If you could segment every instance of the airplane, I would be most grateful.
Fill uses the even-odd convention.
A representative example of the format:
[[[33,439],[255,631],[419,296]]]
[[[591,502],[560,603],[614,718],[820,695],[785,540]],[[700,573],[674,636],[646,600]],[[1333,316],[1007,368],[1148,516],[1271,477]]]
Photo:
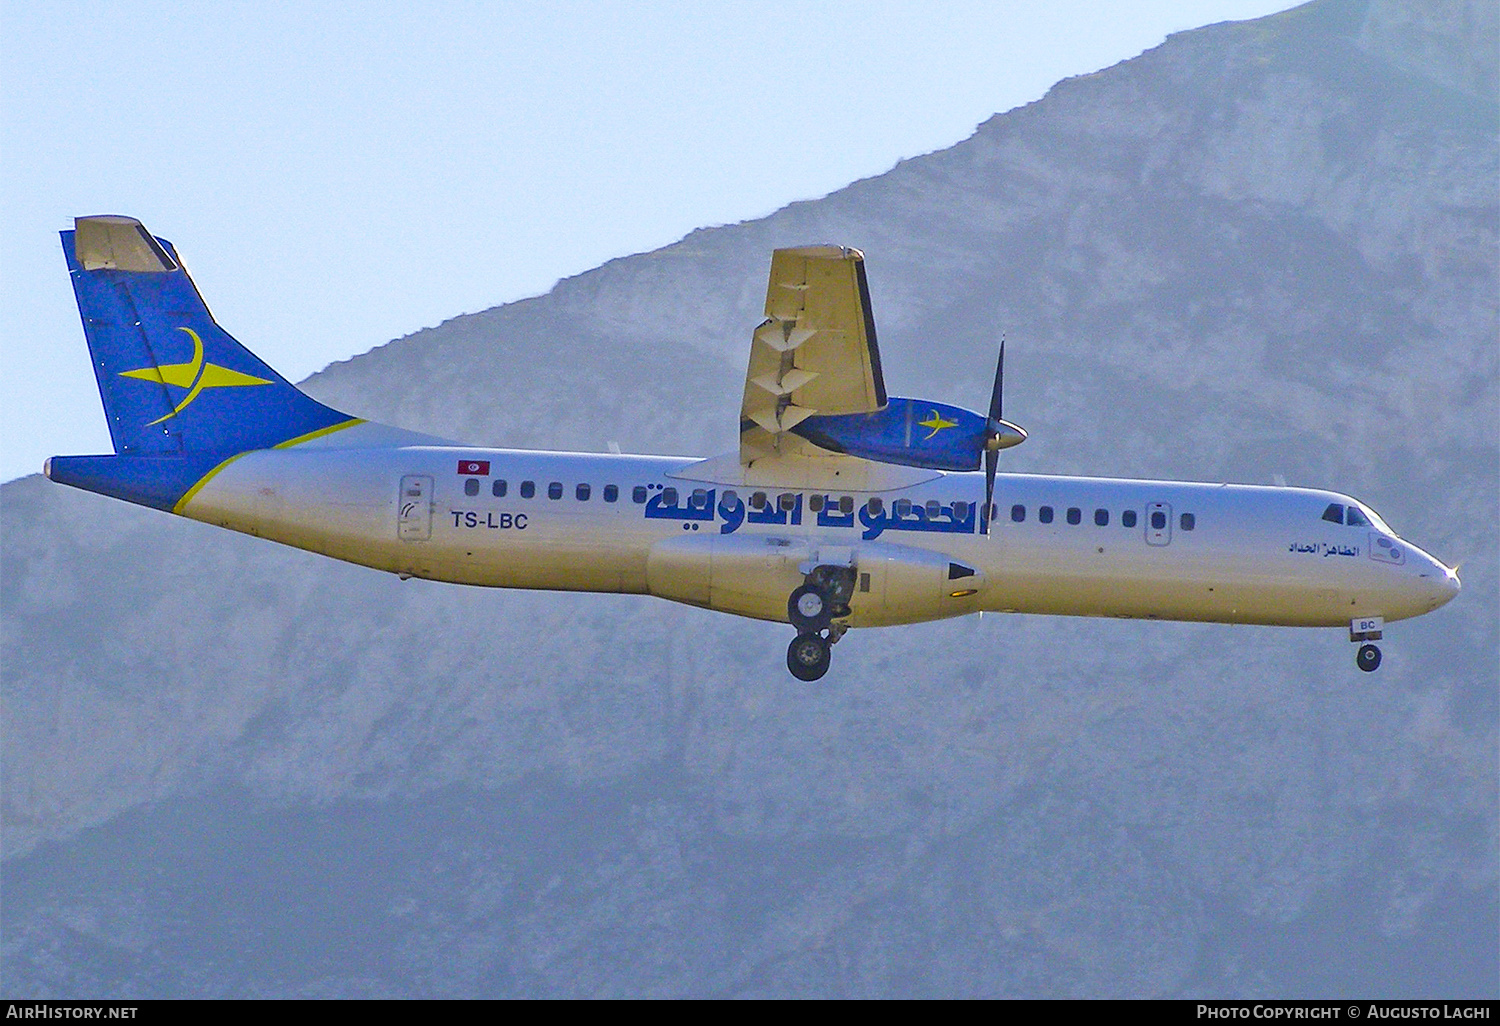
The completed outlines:
[[[819,680],[829,669],[832,647],[850,628],[905,624],[985,611],[1348,628],[1360,670],[1375,671],[1385,622],[1422,615],[1452,600],[1461,588],[1457,572],[1396,534],[1370,507],[1346,495],[1321,489],[997,473],[999,452],[1025,441],[1026,431],[1003,418],[1003,341],[987,413],[886,393],[862,252],[837,245],[778,249],[772,257],[763,322],[752,331],[737,450],[710,459],[481,448],[348,416],[310,398],[233,339],[212,317],[173,246],[131,217],[83,216],[61,238],[113,443],[113,455],[52,456],[44,467],[50,480],[398,575],[477,586],[641,594],[793,626],[786,666],[801,681]]]

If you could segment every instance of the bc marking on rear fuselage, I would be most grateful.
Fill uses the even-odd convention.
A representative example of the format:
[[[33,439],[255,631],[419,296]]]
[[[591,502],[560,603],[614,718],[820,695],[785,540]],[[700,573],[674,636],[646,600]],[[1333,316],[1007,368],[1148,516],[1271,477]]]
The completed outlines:
[[[1429,612],[1458,593],[1457,573],[1393,533],[1369,507],[1336,492],[1297,488],[999,474],[996,456],[1026,434],[1001,416],[1003,348],[988,414],[886,394],[860,252],[835,246],[777,250],[773,257],[764,324],[754,330],[741,413],[741,450],[711,459],[479,449],[354,418],[307,398],[215,324],[171,247],[131,218],[84,217],[62,237],[116,453],[48,460],[51,479],[400,575],[484,586],[646,594],[796,627],[786,664],[802,680],[824,675],[832,646],[847,630],[995,611],[1349,628],[1363,670],[1377,667],[1383,623]]]

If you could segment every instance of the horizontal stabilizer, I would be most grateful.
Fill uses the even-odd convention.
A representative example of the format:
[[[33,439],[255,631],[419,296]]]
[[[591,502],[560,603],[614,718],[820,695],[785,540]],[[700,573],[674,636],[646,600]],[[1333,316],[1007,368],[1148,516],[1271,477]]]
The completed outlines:
[[[110,215],[101,215],[75,219],[75,245],[78,264],[86,271],[115,270],[142,273],[168,273],[178,269],[176,262],[168,255],[158,241],[148,233],[140,222],[132,218]]]

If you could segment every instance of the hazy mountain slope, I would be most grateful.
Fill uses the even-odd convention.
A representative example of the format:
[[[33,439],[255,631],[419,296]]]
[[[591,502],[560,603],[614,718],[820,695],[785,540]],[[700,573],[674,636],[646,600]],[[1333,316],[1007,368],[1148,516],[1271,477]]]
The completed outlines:
[[[1044,100],[989,120],[966,142],[753,223],[715,228],[561,283],[547,296],[457,319],[330,368],[307,383],[320,398],[363,415],[485,443],[708,453],[732,448],[744,362],[773,246],[833,240],[865,249],[890,389],[983,406],[999,332],[1009,335],[1007,413],[1033,433],[1006,469],[1325,484],[1366,498],[1404,534],[1463,568],[1465,593],[1437,615],[1392,626],[1381,673],[1365,678],[1339,632],[997,617],[849,635],[822,686],[796,684],[781,666],[787,630],[645,600],[467,590],[395,579],[24,478],[4,486],[3,980],[9,993],[156,995],[1028,995],[1496,993],[1497,492],[1500,488],[1496,33],[1491,4],[1320,2],[1277,17],[1185,33],[1128,63],[1058,85]]]

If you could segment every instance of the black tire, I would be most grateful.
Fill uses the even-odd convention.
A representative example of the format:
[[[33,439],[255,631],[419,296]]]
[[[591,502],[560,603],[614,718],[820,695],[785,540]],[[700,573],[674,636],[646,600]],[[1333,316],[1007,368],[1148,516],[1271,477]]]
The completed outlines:
[[[1359,649],[1356,655],[1356,663],[1360,670],[1367,672],[1374,672],[1380,665],[1383,658],[1380,650],[1375,644],[1364,644]]]
[[[826,674],[831,661],[830,645],[818,634],[801,634],[791,642],[787,654],[787,664],[791,673],[800,680],[809,682],[818,680]]]
[[[812,634],[827,628],[831,622],[831,609],[827,594],[822,590],[812,585],[805,584],[792,591],[788,601],[788,620],[802,634]]]

